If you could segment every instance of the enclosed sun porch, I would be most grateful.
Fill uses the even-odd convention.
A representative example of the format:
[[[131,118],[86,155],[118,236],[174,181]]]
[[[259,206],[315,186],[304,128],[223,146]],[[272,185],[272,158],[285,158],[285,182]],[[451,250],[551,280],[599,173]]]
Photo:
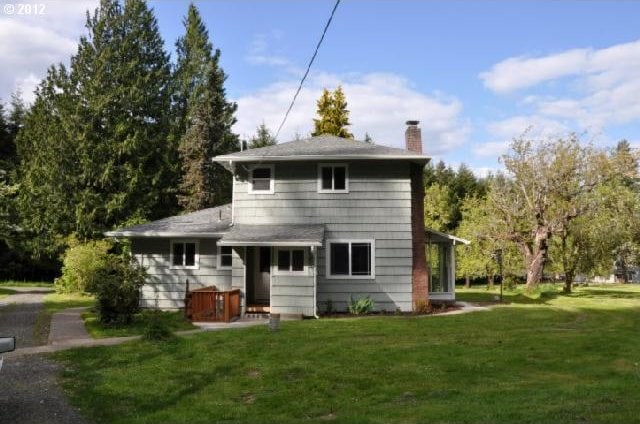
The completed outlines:
[[[452,235],[429,229],[426,232],[425,245],[427,265],[427,269],[429,278],[429,300],[434,303],[455,302],[455,271],[456,267],[455,244],[471,244],[468,240],[456,237]]]

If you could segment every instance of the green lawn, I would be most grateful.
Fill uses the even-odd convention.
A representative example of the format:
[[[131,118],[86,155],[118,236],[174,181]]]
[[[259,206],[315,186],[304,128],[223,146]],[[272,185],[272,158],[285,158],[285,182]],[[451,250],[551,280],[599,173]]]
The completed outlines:
[[[506,289],[503,290],[503,302],[508,303],[531,304],[538,304],[543,303],[550,298],[561,294],[562,290],[562,285],[558,284],[542,284],[537,289],[530,293],[526,292],[523,285],[512,290]],[[462,286],[456,286],[456,299],[462,301],[483,303],[488,302],[494,303],[498,301],[500,296],[500,285],[495,285],[490,291],[485,284],[480,286],[473,286],[467,289]]]
[[[127,325],[119,326],[106,326],[100,323],[97,318],[95,312],[90,311],[83,314],[83,318],[85,321],[85,325],[90,335],[94,338],[117,337],[137,335],[143,334],[146,328],[154,318],[159,320],[162,324],[173,331],[187,330],[196,329],[189,321],[185,320],[183,312],[160,312],[153,318],[153,312],[145,311],[135,315],[133,322]]]
[[[569,297],[556,292],[535,299],[498,307],[490,311],[463,315],[420,317],[386,317],[310,320],[283,323],[281,331],[273,334],[261,327],[197,334],[168,343],[134,342],[118,346],[80,349],[54,354],[64,364],[62,382],[72,400],[89,418],[102,423],[213,422],[278,423],[301,422],[398,423],[640,423],[640,286],[583,287]]]
[[[50,315],[68,308],[79,307],[91,307],[95,304],[95,300],[93,296],[81,294],[66,294],[53,293],[45,295],[44,299],[45,309]]]
[[[10,289],[5,288],[1,286],[0,287],[0,299],[4,298],[10,295],[15,293],[15,291]]]
[[[6,280],[2,280],[0,283],[0,288],[5,287],[40,287],[53,288],[53,282],[49,281],[50,282],[42,281],[28,281]]]

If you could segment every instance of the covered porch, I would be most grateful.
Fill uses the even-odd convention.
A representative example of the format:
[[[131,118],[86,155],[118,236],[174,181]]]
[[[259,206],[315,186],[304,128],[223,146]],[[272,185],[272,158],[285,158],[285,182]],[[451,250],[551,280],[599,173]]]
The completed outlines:
[[[456,237],[452,235],[429,229],[426,230],[425,247],[428,273],[429,279],[429,300],[436,303],[443,302],[451,302],[455,301],[455,265],[456,267],[455,248],[455,244],[471,244],[468,240]]]
[[[236,253],[238,263],[234,263],[234,285],[241,288],[241,306],[242,316],[260,317],[274,312],[285,316],[316,316],[317,270],[317,249],[322,246],[324,238],[324,225],[251,225],[239,224],[231,227],[230,231],[223,236],[219,243],[220,247],[231,247]]]

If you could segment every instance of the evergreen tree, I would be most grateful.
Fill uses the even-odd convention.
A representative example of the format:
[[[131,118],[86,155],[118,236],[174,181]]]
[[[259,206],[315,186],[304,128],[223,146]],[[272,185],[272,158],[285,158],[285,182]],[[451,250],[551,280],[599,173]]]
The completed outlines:
[[[277,141],[263,122],[256,130],[256,134],[250,139],[249,148],[257,148],[269,146],[277,144]]]
[[[174,95],[175,115],[173,134],[180,137],[179,146],[181,179],[178,196],[180,204],[187,212],[226,203],[231,200],[231,176],[218,164],[212,162],[210,157],[235,151],[239,149],[238,137],[230,130],[236,121],[234,115],[238,105],[227,101],[224,83],[227,77],[219,65],[220,49],[214,51],[208,37],[208,33],[196,8],[191,4],[185,22],[185,35],[177,41],[178,63],[174,76],[176,82]]]
[[[88,35],[81,38],[77,52],[72,58],[69,73],[62,67],[52,68],[36,94],[36,100],[19,135],[19,152],[21,159],[21,191],[19,199],[25,231],[38,235],[34,248],[35,253],[55,254],[66,235],[75,232],[82,239],[101,236],[104,230],[125,224],[160,217],[176,203],[170,189],[177,184],[168,164],[171,160],[170,147],[167,143],[170,71],[168,58],[153,14],[142,0],[127,0],[123,7],[117,0],[102,0],[95,13],[87,16]]]
[[[345,138],[353,138],[353,134],[348,131],[347,127],[351,125],[349,121],[349,112],[347,108],[347,103],[343,92],[341,86],[340,86],[332,93],[325,88],[320,98],[317,102],[317,112],[318,118],[314,120],[314,130],[312,134],[314,136],[325,134],[329,134]]]
[[[8,120],[7,128],[11,137],[14,142],[21,127],[22,127],[27,108],[26,107],[23,100],[21,91],[18,90],[12,94],[10,104],[11,108],[9,113]]]
[[[72,134],[70,128],[73,110],[76,104],[68,93],[69,77],[65,67],[50,67],[47,74],[36,90],[34,103],[24,118],[24,124],[16,140],[19,161],[18,178],[20,189],[16,201],[20,214],[19,218],[23,236],[22,247],[34,257],[57,257],[64,247],[64,238],[74,230],[75,212],[74,200],[77,188],[77,164],[75,150],[76,146],[71,141]]]

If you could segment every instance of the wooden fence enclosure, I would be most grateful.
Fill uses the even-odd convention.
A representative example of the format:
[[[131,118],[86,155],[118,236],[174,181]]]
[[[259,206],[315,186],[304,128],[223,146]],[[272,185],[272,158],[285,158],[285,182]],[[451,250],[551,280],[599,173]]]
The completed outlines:
[[[214,287],[207,287],[187,292],[185,303],[185,312],[187,319],[196,322],[229,322],[240,317],[240,290],[238,289],[227,291],[219,291]]]

